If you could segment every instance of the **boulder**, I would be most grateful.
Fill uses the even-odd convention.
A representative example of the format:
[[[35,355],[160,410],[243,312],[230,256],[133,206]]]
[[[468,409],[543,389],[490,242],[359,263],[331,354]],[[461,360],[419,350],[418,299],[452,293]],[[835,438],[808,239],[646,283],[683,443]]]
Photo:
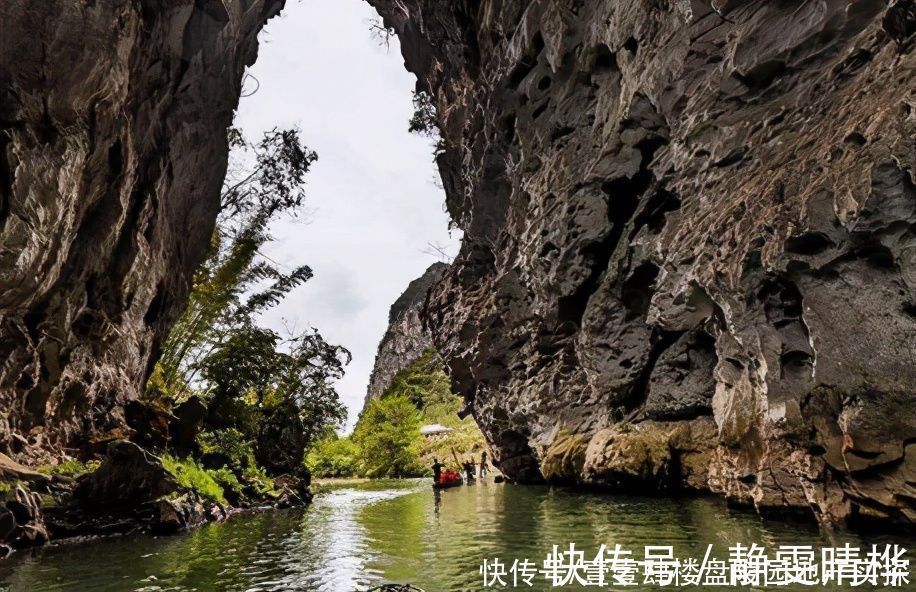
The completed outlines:
[[[164,468],[160,459],[132,442],[121,440],[113,442],[109,445],[107,454],[100,467],[95,472],[79,477],[73,492],[73,500],[83,508],[100,511],[113,512],[136,507],[144,503],[175,493],[179,488],[172,475]]]

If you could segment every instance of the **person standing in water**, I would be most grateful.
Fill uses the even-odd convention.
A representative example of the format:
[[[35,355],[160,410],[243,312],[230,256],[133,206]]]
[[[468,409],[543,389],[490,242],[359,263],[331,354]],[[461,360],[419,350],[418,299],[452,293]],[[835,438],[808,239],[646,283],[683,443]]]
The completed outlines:
[[[438,483],[440,478],[443,466],[439,462],[437,458],[434,458],[434,462],[432,466],[434,477],[434,482]]]
[[[486,475],[488,471],[487,458],[487,452],[483,451],[481,455],[480,463],[479,468],[479,474],[482,479]]]
[[[464,463],[464,469],[466,474],[467,480],[469,483],[474,480],[474,466],[473,459]]]

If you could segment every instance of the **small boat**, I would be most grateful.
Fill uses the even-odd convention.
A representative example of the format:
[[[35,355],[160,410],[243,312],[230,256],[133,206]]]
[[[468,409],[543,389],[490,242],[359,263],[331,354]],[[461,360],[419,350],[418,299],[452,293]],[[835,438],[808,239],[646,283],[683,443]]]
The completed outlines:
[[[433,488],[438,489],[442,489],[459,486],[463,484],[463,479],[458,473],[451,471],[443,471],[440,475],[439,479],[433,483]]]

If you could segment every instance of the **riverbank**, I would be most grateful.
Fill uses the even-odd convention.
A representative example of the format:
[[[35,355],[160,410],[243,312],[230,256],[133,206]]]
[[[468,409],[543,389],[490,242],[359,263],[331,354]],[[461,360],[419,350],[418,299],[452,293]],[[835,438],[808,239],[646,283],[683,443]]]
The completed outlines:
[[[219,522],[234,514],[257,510],[287,508],[305,505],[311,501],[310,481],[307,472],[296,475],[280,475],[267,482],[244,480],[226,469],[215,471],[205,469],[190,459],[177,459],[165,454],[158,455],[126,440],[118,440],[110,443],[102,460],[85,465],[70,463],[82,467],[85,472],[75,474],[30,469],[0,454],[0,558],[7,557],[15,551],[42,546],[52,542],[85,540],[90,538],[139,533],[158,535],[176,533],[213,522]]]

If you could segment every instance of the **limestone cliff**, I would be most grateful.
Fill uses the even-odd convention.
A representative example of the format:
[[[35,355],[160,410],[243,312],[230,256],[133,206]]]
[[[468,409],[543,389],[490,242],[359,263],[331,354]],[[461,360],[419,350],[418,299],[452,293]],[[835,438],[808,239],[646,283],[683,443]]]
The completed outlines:
[[[497,453],[497,464],[511,477],[525,481],[547,479],[652,489],[675,487],[716,492],[761,509],[810,510],[825,520],[870,517],[912,523],[916,518],[916,363],[916,76],[916,9],[912,0],[633,0],[371,0],[401,37],[405,61],[438,107],[444,150],[438,158],[451,214],[466,234],[461,253],[433,292],[425,315],[459,389]]]
[[[518,480],[554,479],[616,486],[710,490],[761,508],[812,509],[824,519],[872,517],[912,523],[916,517],[916,400],[916,190],[914,0],[371,0],[401,37],[405,60],[438,106],[444,149],[438,158],[451,214],[466,234],[461,254],[432,292],[424,317],[459,389],[496,452],[501,469]],[[167,328],[178,313],[211,231],[226,160],[225,130],[238,97],[243,66],[255,58],[257,32],[283,0],[114,0],[107,2],[6,0],[0,4],[0,450],[20,460],[120,426],[123,403],[137,396]]]
[[[404,292],[391,307],[388,320],[389,326],[379,345],[373,369],[369,379],[366,401],[381,397],[397,373],[411,365],[433,346],[430,336],[423,326],[420,317],[420,312],[424,305],[430,288],[441,279],[448,266],[443,263],[435,263],[426,270],[423,275],[410,283]]]
[[[101,2],[6,0],[0,4],[0,450],[26,457],[78,443],[80,438],[121,426],[123,403],[136,397],[157,355],[159,343],[184,304],[191,275],[205,251],[213,226],[227,158],[226,130],[239,97],[243,68],[255,59],[257,31],[282,7],[282,0],[117,0]]]

